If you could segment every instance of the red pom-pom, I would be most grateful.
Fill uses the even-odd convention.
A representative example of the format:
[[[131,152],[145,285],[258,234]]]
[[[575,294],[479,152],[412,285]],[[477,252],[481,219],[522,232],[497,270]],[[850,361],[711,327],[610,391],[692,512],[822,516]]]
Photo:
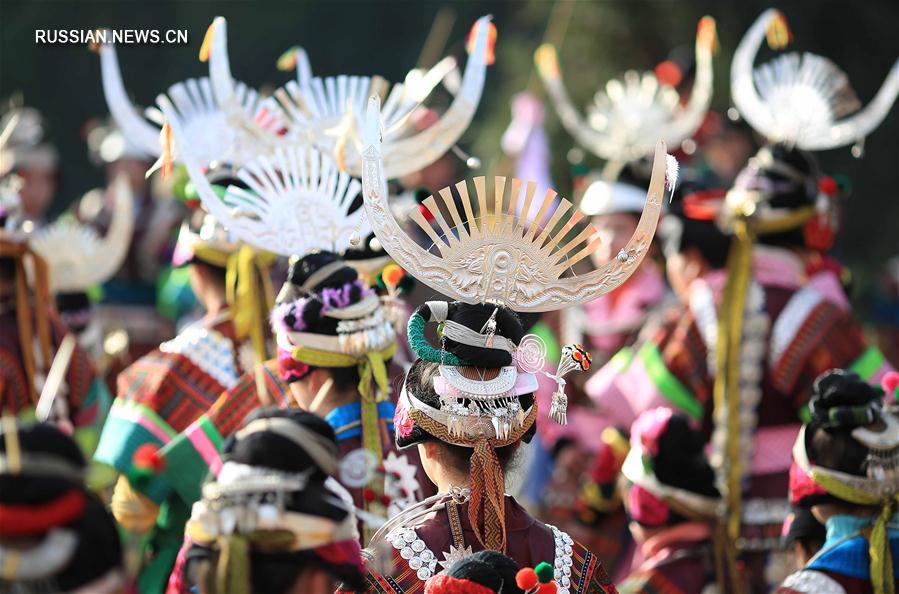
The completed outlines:
[[[165,467],[165,459],[159,454],[159,450],[156,445],[147,443],[142,445],[137,448],[133,456],[133,463],[136,469],[151,471],[157,474],[162,472]]]
[[[533,568],[526,567],[519,570],[516,575],[516,585],[522,590],[529,590],[537,586],[538,582],[538,578]]]
[[[366,502],[373,502],[378,498],[377,494],[373,490],[369,488],[365,488],[362,493],[363,497]]]
[[[557,585],[555,581],[552,581],[547,583],[542,583],[537,586],[537,594],[557,594]]]
[[[897,394],[897,388],[899,388],[899,372],[895,371],[891,371],[884,375],[881,384],[882,388],[886,391],[888,395],[893,395],[899,398],[899,394]]]
[[[820,177],[818,185],[821,192],[829,196],[832,196],[836,194],[838,190],[838,185],[836,181],[833,177],[825,176],[821,178]]]
[[[388,495],[382,495],[380,499],[381,504],[386,507],[387,506],[389,506],[392,500]]]
[[[663,84],[675,87],[680,84],[683,74],[681,69],[673,60],[667,60],[657,65],[654,70],[657,79]]]

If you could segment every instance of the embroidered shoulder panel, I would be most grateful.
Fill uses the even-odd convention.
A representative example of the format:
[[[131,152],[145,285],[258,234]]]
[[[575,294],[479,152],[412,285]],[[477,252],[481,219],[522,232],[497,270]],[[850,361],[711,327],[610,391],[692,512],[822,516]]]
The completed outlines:
[[[773,325],[771,335],[771,345],[769,351],[769,363],[772,368],[776,367],[784,353],[797,336],[799,331],[814,309],[826,299],[811,286],[806,286],[793,294]]]
[[[414,528],[404,527],[398,527],[387,534],[386,539],[405,561],[421,582],[438,573],[438,558],[419,537]],[[569,594],[572,582],[572,558],[574,542],[568,534],[551,525],[547,525],[552,531],[555,543],[554,571],[559,594]]]
[[[397,550],[400,557],[406,561],[412,571],[416,572],[418,579],[423,582],[436,574],[438,561],[436,556],[418,536],[414,528],[398,527],[392,531],[386,536],[386,540]]]
[[[195,365],[227,389],[234,387],[239,376],[239,371],[236,364],[236,355],[234,346],[231,340],[216,330],[197,325],[188,328],[171,340],[160,344],[159,350],[164,353],[180,354],[189,360]]]
[[[814,570],[801,570],[792,574],[788,577],[777,591],[783,594],[846,594],[846,590],[837,582],[833,579],[825,574]]]
[[[558,586],[557,590],[559,594],[569,594],[571,586],[572,570],[573,539],[566,533],[554,526],[547,524],[547,526],[552,531],[555,543],[554,568],[554,579]]]

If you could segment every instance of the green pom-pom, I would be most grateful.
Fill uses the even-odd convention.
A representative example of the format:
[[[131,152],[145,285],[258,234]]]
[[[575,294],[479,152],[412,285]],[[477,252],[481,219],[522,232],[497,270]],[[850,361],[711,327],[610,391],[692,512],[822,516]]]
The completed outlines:
[[[831,177],[833,177],[837,184],[838,189],[841,197],[846,197],[851,194],[852,190],[852,184],[851,180],[847,175],[841,174],[835,174]]]
[[[554,567],[550,564],[546,562],[540,562],[534,569],[540,583],[547,583],[551,582],[554,578]]]

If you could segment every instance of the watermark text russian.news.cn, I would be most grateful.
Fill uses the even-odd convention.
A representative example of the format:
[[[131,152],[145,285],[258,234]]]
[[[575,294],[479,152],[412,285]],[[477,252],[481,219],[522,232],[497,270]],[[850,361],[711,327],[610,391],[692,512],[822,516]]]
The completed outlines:
[[[155,29],[35,29],[35,44],[88,44],[92,45],[115,44],[173,44],[186,45],[188,41],[188,31],[184,29],[167,29],[163,30]]]

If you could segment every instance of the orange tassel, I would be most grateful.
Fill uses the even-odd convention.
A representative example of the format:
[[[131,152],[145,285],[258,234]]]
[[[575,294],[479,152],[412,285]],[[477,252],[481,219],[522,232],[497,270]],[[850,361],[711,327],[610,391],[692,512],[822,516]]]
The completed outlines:
[[[279,71],[290,71],[296,68],[298,52],[299,47],[294,46],[283,53],[278,59],[276,65]]]
[[[202,62],[207,62],[211,51],[211,47],[214,35],[215,27],[214,23],[208,27],[199,51],[199,60]]]
[[[720,49],[716,27],[716,22],[714,18],[710,16],[704,16],[699,22],[697,36],[697,41],[700,46],[709,48],[712,53],[717,53]]]
[[[782,12],[778,11],[769,25],[766,30],[766,36],[769,47],[773,49],[782,49],[793,41],[793,36],[785,16]]]
[[[495,61],[495,46],[498,34],[498,30],[493,22],[489,22],[488,25],[486,55],[485,61],[487,65],[492,65]],[[469,54],[473,51],[478,24],[476,22],[469,34],[466,45],[466,50]]]
[[[542,75],[548,78],[554,79],[560,77],[560,71],[557,54],[555,48],[550,44],[542,44],[536,51],[534,57],[536,66]]]
[[[100,39],[103,34],[102,29],[96,29],[93,31],[94,35],[94,41],[92,41],[88,44],[88,48],[91,52],[99,54],[101,45],[96,39]]]
[[[173,171],[173,138],[170,125],[166,121],[161,131],[163,147],[163,152],[161,157],[162,161],[162,165],[161,174],[163,179],[168,179]]]

